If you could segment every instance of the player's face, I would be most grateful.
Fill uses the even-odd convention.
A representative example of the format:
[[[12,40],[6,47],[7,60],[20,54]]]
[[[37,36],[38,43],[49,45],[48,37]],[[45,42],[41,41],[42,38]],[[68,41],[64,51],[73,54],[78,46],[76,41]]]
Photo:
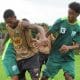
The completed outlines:
[[[79,14],[74,11],[75,10],[69,9],[68,14],[68,18],[70,22],[71,22],[75,21]]]
[[[12,28],[14,28],[17,21],[15,16],[11,16],[13,17],[10,17],[5,20],[8,26]]]
[[[68,14],[68,18],[70,22],[74,22],[77,18],[79,14],[77,13],[73,10],[69,8]]]

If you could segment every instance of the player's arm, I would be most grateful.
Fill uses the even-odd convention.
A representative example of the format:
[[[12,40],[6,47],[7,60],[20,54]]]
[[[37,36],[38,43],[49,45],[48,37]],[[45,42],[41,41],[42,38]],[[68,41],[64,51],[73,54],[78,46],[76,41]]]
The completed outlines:
[[[79,48],[79,44],[78,43],[74,43],[76,44],[70,46],[64,45],[63,44],[59,50],[61,53],[67,53],[68,51],[74,49],[72,50],[77,49]]]
[[[46,35],[48,37],[50,34],[51,36],[51,32],[54,36],[54,33],[59,32],[60,26],[62,24],[63,20],[60,18],[56,20],[56,21],[50,28]]]
[[[23,25],[24,27],[28,29],[33,29],[37,30],[40,34],[40,38],[41,40],[45,40],[46,38],[45,34],[45,30],[43,29],[44,28],[36,24],[30,24],[29,22],[25,21],[24,20]]]

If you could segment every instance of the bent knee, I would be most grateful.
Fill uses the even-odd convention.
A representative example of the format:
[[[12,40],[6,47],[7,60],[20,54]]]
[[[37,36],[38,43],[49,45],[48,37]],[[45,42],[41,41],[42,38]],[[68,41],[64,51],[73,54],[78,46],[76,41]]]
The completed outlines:
[[[73,80],[74,78],[74,76],[69,74],[70,73],[65,72],[64,74],[65,80]]]

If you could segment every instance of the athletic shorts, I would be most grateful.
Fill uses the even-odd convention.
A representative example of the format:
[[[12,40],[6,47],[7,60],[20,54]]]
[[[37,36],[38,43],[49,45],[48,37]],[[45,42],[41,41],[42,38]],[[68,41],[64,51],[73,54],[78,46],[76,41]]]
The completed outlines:
[[[21,73],[20,75],[25,75],[25,73],[27,70],[30,74],[32,78],[34,78],[39,77],[40,71],[39,59],[39,55],[37,54],[29,58],[20,60],[17,62],[18,64],[19,69]]]
[[[41,68],[44,63],[45,65],[48,59],[49,54],[46,54],[39,52],[39,56],[40,68]]]
[[[7,43],[9,44],[5,43],[8,45],[5,45],[5,48],[3,54],[2,58],[3,56],[2,60],[4,68],[8,76],[14,76],[20,73],[18,68],[16,58],[15,51],[13,47],[12,43]]]
[[[63,72],[66,73],[67,73],[71,76],[73,77],[71,78],[75,78],[75,68],[74,61],[70,61],[62,62],[52,62],[52,61],[48,59],[46,66],[46,68],[43,72],[43,76],[47,77],[51,77],[54,78],[54,76],[58,73],[60,69],[63,69]]]

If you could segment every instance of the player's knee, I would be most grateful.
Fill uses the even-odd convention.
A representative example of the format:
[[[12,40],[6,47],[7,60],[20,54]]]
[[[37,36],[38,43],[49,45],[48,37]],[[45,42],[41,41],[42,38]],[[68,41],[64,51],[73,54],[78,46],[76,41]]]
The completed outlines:
[[[39,68],[35,68],[33,69],[32,78],[39,78],[40,74],[40,72]]]
[[[12,80],[19,80],[18,76],[14,76],[13,75]]]
[[[65,80],[73,80],[73,78],[70,74],[66,73],[64,73]]]

